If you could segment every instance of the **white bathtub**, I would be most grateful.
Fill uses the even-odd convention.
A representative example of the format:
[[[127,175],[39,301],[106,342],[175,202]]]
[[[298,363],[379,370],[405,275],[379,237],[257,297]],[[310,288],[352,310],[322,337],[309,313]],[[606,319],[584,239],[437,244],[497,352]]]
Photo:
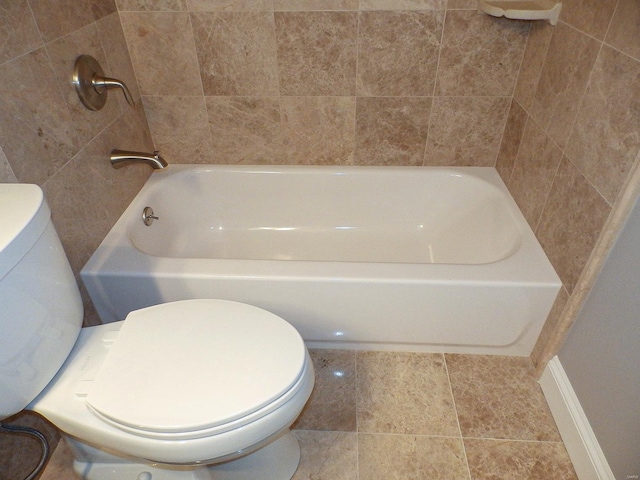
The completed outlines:
[[[256,305],[280,315],[296,327],[310,347],[374,349],[529,355],[561,284],[549,262],[494,168],[376,167],[244,167],[175,165],[154,173],[80,273],[103,322],[123,319],[129,311],[162,302],[199,297],[229,299]],[[151,206],[159,219],[146,227],[141,218],[145,206]]]

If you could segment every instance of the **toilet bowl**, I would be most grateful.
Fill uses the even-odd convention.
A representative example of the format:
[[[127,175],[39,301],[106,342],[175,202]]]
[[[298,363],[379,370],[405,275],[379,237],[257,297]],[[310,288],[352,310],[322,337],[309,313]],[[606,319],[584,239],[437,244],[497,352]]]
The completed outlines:
[[[130,313],[125,321],[83,329],[68,359],[48,386],[28,407],[45,417],[78,442],[160,464],[199,465],[230,460],[253,451],[266,441],[282,435],[300,413],[313,388],[313,368],[303,341],[292,326],[273,314],[245,304],[219,300],[187,300],[159,305]],[[89,449],[83,449],[85,461],[75,468],[84,471],[105,468],[104,461],[90,462]],[[149,469],[142,464],[140,473]]]
[[[24,184],[0,187],[0,220],[17,225],[4,236],[0,233],[0,307],[11,314],[0,321],[14,340],[4,340],[14,347],[0,350],[0,384],[10,393],[0,402],[0,420],[26,407],[43,415],[66,435],[75,457],[74,468],[81,478],[92,480],[131,479],[141,480],[291,478],[299,462],[300,450],[289,428],[303,408],[313,389],[314,373],[309,354],[299,333],[282,318],[259,308],[240,303],[213,299],[188,300],[158,305],[132,312],[122,321],[81,329],[82,313],[78,289],[51,222],[49,210],[39,188]],[[30,318],[23,321],[24,311]]]

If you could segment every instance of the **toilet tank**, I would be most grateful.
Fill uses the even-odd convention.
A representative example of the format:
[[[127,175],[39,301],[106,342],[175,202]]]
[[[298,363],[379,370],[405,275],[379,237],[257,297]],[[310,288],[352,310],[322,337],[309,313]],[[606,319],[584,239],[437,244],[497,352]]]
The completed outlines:
[[[79,289],[50,218],[50,211],[39,186],[27,184],[0,184],[0,420],[19,412],[44,389],[63,363],[74,345],[82,324],[83,310]]]

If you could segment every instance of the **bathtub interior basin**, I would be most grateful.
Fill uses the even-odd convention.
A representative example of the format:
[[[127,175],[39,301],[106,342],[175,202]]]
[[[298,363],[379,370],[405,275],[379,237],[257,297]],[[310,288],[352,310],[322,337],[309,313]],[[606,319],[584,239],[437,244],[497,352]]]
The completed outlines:
[[[514,215],[503,199],[504,192],[477,177],[443,169],[431,172],[430,183],[425,183],[424,176],[411,171],[386,176],[377,170],[366,170],[357,174],[348,170],[329,173],[323,168],[303,174],[290,171],[256,170],[208,173],[190,176],[187,186],[181,181],[167,182],[150,202],[159,220],[148,229],[141,221],[131,226],[130,237],[132,244],[142,252],[159,257],[335,262],[484,264],[498,261],[511,255],[519,246],[521,235]],[[215,189],[211,187],[212,175],[216,183]]]

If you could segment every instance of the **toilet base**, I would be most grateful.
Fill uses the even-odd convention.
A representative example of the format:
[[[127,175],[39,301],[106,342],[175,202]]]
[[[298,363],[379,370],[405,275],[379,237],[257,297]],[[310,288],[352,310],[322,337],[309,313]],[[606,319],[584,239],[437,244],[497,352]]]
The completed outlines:
[[[298,467],[300,459],[300,448],[297,439],[288,429],[283,435],[273,442],[250,454],[231,461],[206,467],[212,474],[213,480],[229,480],[266,479],[283,479],[290,480],[293,476]]]
[[[125,478],[133,480],[247,480],[261,478],[273,480],[290,480],[297,469],[300,458],[300,448],[297,440],[290,431],[286,429],[285,433],[269,444],[247,455],[223,463],[205,466],[174,466],[170,465],[134,463],[125,459],[117,458],[107,462],[74,460],[74,471],[84,480],[121,480]],[[74,451],[79,447],[87,454],[87,445],[73,445],[74,441],[70,440],[71,446]],[[100,457],[112,456],[101,452]]]

